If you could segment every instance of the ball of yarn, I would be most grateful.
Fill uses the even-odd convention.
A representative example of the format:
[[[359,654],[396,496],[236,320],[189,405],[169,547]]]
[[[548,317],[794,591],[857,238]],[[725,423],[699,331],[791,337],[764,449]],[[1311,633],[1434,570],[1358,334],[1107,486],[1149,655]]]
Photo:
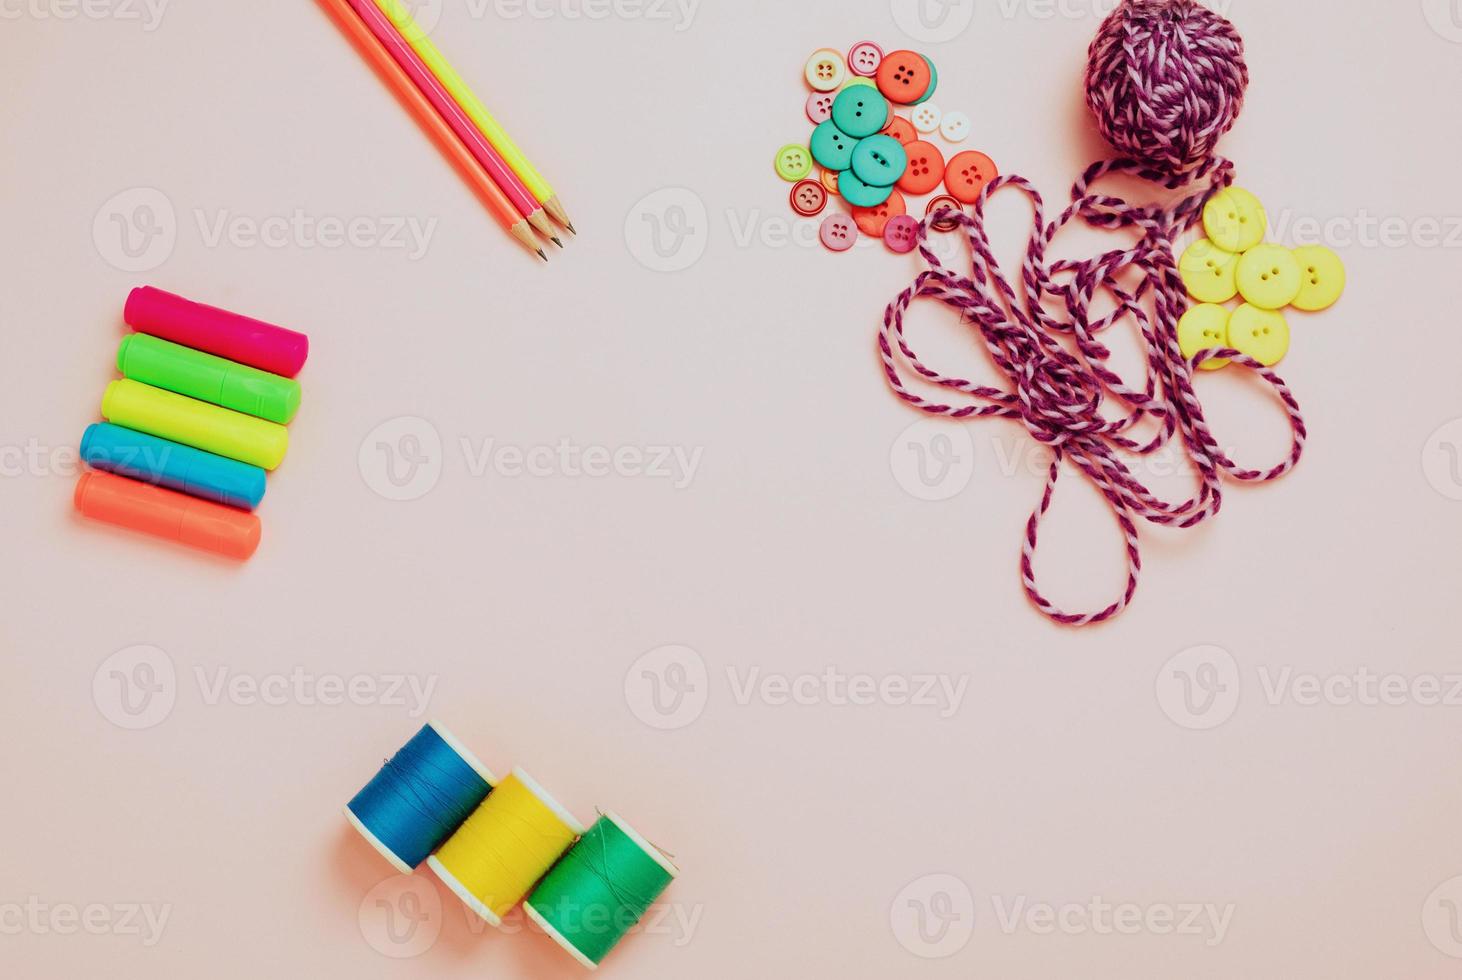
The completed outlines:
[[[1242,39],[1229,20],[1191,0],[1125,0],[1104,21],[1091,45],[1085,81],[1087,103],[1095,115],[1102,134],[1119,153],[1174,184],[1206,173],[1213,163],[1216,144],[1236,121],[1249,80]]]

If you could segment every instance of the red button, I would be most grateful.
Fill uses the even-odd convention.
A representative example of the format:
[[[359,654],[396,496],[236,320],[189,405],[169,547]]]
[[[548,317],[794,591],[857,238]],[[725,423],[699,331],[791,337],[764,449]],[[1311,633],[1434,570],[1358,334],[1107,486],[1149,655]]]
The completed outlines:
[[[934,191],[944,179],[946,170],[945,161],[940,151],[931,143],[921,140],[915,140],[905,145],[908,162],[904,173],[897,183],[899,188],[910,194],[921,196]]]
[[[793,209],[800,215],[808,217],[814,216],[822,212],[828,202],[828,192],[820,182],[807,179],[798,182],[791,190],[790,199]]]
[[[973,204],[978,198],[985,185],[998,176],[998,170],[992,160],[986,155],[977,151],[963,151],[950,159],[945,174],[945,185],[950,194],[964,204]]]
[[[899,50],[886,55],[880,64],[876,76],[876,82],[879,89],[890,101],[906,105],[918,102],[928,91],[932,76],[928,62],[917,53],[906,50]]]
[[[919,139],[918,133],[910,121],[902,117],[891,114],[889,124],[882,130],[883,134],[891,136],[901,144],[906,145]]]
[[[905,215],[907,211],[905,200],[898,191],[894,190],[886,201],[876,206],[864,208],[852,208],[852,215],[861,233],[880,239],[888,222],[895,217]]]
[[[929,201],[925,211],[926,218],[938,211],[944,209],[949,209],[959,212],[963,211],[963,204],[954,197],[947,195],[941,195]],[[935,231],[946,232],[952,231],[959,227],[958,220],[950,215],[934,221],[931,226]]]

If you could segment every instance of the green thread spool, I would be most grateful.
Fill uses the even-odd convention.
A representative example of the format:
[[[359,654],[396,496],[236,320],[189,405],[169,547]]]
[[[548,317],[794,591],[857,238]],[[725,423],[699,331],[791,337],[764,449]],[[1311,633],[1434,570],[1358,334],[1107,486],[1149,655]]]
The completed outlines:
[[[663,853],[612,812],[605,813],[545,876],[524,904],[526,912],[546,933],[583,965],[593,970],[636,924],[679,872]]]

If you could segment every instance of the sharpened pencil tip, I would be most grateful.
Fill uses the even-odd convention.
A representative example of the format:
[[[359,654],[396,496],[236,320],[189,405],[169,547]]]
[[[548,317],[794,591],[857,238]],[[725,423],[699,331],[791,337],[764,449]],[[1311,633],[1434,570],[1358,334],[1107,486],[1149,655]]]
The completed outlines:
[[[565,222],[566,226],[572,234],[577,235],[576,230],[571,222]]]
[[[546,253],[541,249],[537,249],[537,254],[546,262],[548,261],[548,257]]]
[[[556,236],[550,236],[551,240],[560,248],[564,248],[562,241]]]

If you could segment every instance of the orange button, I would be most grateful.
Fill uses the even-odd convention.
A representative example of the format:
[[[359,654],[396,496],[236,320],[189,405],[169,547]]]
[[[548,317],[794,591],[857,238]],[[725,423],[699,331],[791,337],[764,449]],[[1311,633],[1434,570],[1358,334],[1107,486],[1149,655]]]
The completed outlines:
[[[888,222],[894,217],[905,215],[907,211],[905,200],[898,190],[894,190],[886,201],[876,206],[852,208],[851,212],[860,231],[869,236],[881,238]]]
[[[823,169],[820,173],[820,181],[825,188],[833,194],[838,194],[838,172]]]
[[[906,145],[919,139],[918,133],[909,120],[896,115],[891,115],[890,121],[881,132],[885,134],[891,136],[901,144]]]
[[[908,193],[915,195],[925,195],[936,189],[945,178],[945,163],[942,153],[932,144],[922,140],[916,140],[904,145],[908,160],[904,173],[898,182],[898,187]]]
[[[989,156],[977,151],[963,151],[950,159],[944,175],[945,184],[950,194],[962,203],[971,204],[977,200],[986,184],[998,176],[998,170]]]
[[[880,65],[876,77],[878,88],[891,102],[907,105],[917,102],[927,93],[932,79],[932,75],[928,62],[917,53],[906,50],[899,50],[886,55]]]

